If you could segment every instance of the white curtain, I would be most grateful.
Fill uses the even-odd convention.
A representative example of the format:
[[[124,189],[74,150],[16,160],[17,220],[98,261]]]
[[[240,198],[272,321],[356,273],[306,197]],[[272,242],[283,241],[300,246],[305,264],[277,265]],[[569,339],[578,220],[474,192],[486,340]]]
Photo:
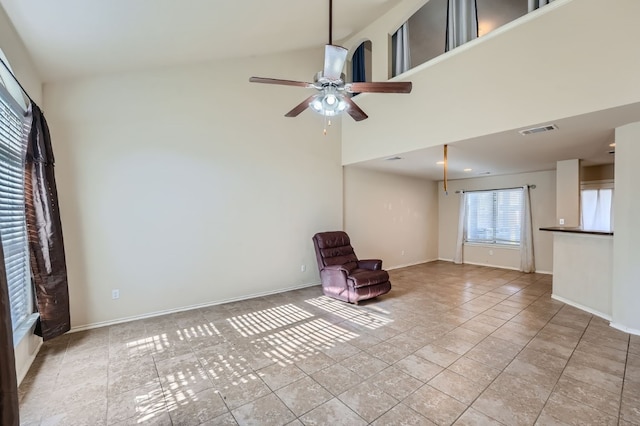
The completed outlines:
[[[465,236],[466,203],[467,194],[461,191],[459,211],[458,231],[456,245],[456,250],[454,258],[454,263],[459,264],[463,264],[463,247]]]
[[[582,228],[586,230],[609,231],[613,231],[613,189],[604,188],[602,189],[587,189],[581,191],[582,215]]]
[[[445,51],[451,50],[465,43],[478,37],[478,25],[476,0],[448,0],[447,13],[446,44]]]
[[[521,260],[520,271],[527,273],[531,273],[535,271],[535,264],[533,246],[533,241],[532,222],[530,196],[529,186],[525,185],[523,188],[523,203],[520,240],[520,250]]]
[[[554,0],[528,0],[528,12],[532,12],[532,11],[552,2]]]
[[[400,27],[396,33],[395,44],[395,66],[393,74],[394,76],[399,75],[409,70],[411,66],[411,62],[409,40],[409,26],[407,21]]]

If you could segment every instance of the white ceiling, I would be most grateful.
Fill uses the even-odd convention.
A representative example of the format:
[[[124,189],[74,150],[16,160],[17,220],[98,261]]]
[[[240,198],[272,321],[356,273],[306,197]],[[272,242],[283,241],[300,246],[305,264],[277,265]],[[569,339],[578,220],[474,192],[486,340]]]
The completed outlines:
[[[31,55],[39,73],[45,82],[109,73],[201,62],[223,58],[259,55],[325,45],[328,39],[328,0],[102,0],[0,0]],[[451,179],[473,177],[489,171],[492,175],[554,169],[558,160],[581,158],[588,164],[611,163],[614,157],[607,153],[615,127],[637,120],[640,115],[640,105],[631,106],[557,121],[558,131],[524,137],[513,131],[452,143],[449,147],[449,175]],[[361,29],[402,0],[335,0],[333,40],[345,38]],[[442,156],[442,147],[436,147],[408,153],[396,153],[404,159],[396,161],[373,160],[362,163],[363,167],[436,179],[442,179],[442,167],[435,164]],[[463,168],[472,168],[473,172],[463,172]]]
[[[523,136],[518,133],[518,129],[456,142],[448,145],[448,179],[469,178],[490,175],[502,175],[547,170],[555,170],[557,161],[573,159],[582,159],[582,165],[587,166],[614,163],[614,156],[608,152],[616,149],[609,146],[614,140],[614,129],[625,124],[637,121],[640,116],[640,103],[626,106],[540,124],[555,124],[559,129],[551,131]],[[435,164],[443,159],[443,147],[439,146],[405,153],[396,154],[402,159],[389,161],[385,158],[375,159],[356,164],[359,167],[438,180],[443,180],[443,166]],[[464,172],[465,168],[471,168],[472,172]]]
[[[7,13],[30,53],[42,78],[46,81],[66,79],[74,77],[206,61],[223,58],[259,55],[312,47],[321,47],[328,42],[329,12],[329,0],[68,0],[0,0],[0,3]],[[401,1],[399,0],[335,0],[333,6],[333,40],[342,39],[360,30]]]

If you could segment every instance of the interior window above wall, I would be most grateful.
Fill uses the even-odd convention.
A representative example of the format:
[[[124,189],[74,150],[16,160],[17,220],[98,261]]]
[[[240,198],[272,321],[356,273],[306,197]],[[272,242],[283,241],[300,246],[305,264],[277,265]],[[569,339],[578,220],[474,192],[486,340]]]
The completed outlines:
[[[411,53],[411,68],[412,68],[444,53],[445,49],[446,33],[447,5],[447,0],[430,0],[408,19],[409,31],[409,46]],[[392,58],[395,58],[395,47],[393,53]]]
[[[481,37],[497,28],[522,16],[528,12],[528,0],[477,0],[478,22],[478,36]]]
[[[411,54],[411,68],[426,62],[444,53],[446,42],[447,14],[448,0],[429,0],[413,15],[408,19],[409,33],[409,46]],[[480,37],[501,26],[526,14],[528,10],[528,0],[477,0],[478,30]],[[395,40],[397,33],[392,36],[392,70],[395,70],[396,46]]]

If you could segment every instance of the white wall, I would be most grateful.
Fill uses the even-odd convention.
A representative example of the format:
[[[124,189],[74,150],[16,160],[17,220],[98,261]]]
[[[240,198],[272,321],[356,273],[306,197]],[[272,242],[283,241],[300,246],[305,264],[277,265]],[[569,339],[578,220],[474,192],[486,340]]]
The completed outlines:
[[[342,227],[342,171],[340,157],[340,124],[339,119],[324,137],[321,117],[307,111],[294,120],[282,115],[309,95],[303,89],[248,83],[251,75],[309,80],[314,73],[323,51],[315,50],[273,56],[220,62],[169,69],[111,75],[44,85],[45,108],[52,134],[57,163],[57,177],[69,275],[72,328],[81,327],[283,290],[319,282],[311,238],[319,230]],[[120,289],[120,300],[111,300],[112,289]],[[301,273],[302,263],[309,267]]]
[[[616,129],[616,147],[614,217],[615,228],[613,248],[613,270],[612,325],[625,331],[640,335],[640,286],[638,282],[640,275],[640,251],[637,244],[640,239],[640,228],[637,221],[640,216],[640,197],[638,197],[638,183],[640,179],[640,172],[638,168],[638,161],[640,157],[640,121]]]
[[[581,226],[580,199],[581,167],[579,159],[557,161],[556,176],[556,226],[577,227]]]
[[[438,223],[437,191],[435,182],[428,180],[368,170],[351,166],[344,168],[344,229],[349,235],[359,258],[378,258],[383,260],[383,267],[387,269],[430,261],[437,259]]]
[[[6,14],[3,8],[0,5],[0,48],[6,56],[14,73],[24,87],[35,102],[42,105],[42,82],[40,77],[37,73],[34,65],[25,47]],[[16,361],[16,371],[19,383],[24,378],[43,340],[29,332],[18,343],[14,349]]]
[[[640,69],[640,55],[635,54],[640,33],[637,18],[640,14],[640,2],[636,0],[557,0],[553,3],[415,68],[397,78],[413,82],[413,92],[408,95],[361,94],[357,103],[371,118],[357,123],[345,121],[343,131],[343,164],[348,164],[520,128],[633,103],[640,102],[640,85],[636,84]],[[351,47],[360,39],[372,39],[374,79],[384,78],[388,62],[388,35],[420,6],[417,0],[407,0],[361,32],[344,41],[344,46]]]
[[[36,103],[42,104],[42,80],[38,74],[30,56],[23,43],[1,5],[0,7],[0,47],[8,59],[15,75],[19,80],[22,85]]]
[[[456,244],[460,196],[454,192],[460,190],[475,190],[509,188],[529,184],[535,184],[536,188],[530,190],[532,213],[534,249],[536,272],[551,273],[553,269],[553,244],[552,233],[538,230],[540,227],[553,226],[556,214],[556,184],[555,171],[544,171],[539,172],[455,180],[448,182],[448,196],[442,190],[442,183],[439,183],[439,258],[446,260],[453,260]],[[519,249],[492,247],[488,245],[465,245],[463,258],[465,263],[470,263],[516,269],[520,266]]]
[[[612,293],[613,237],[609,236],[563,232],[553,232],[553,240],[554,263],[556,266],[553,272],[553,298],[611,321],[612,315]]]

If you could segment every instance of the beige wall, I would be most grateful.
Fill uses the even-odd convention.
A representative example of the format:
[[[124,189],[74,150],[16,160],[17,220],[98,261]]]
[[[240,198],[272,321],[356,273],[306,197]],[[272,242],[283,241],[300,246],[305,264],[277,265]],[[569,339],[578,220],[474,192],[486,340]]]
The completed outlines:
[[[539,227],[552,226],[555,219],[555,192],[556,188],[555,171],[539,172],[448,181],[448,195],[439,189],[439,258],[445,260],[452,260],[455,252],[459,211],[459,195],[454,192],[460,190],[472,190],[495,189],[513,187],[528,184],[535,184],[537,188],[530,191],[533,227],[535,264],[537,272],[551,273],[553,269],[553,242],[551,232],[539,231]],[[464,262],[508,268],[519,269],[520,263],[519,249],[494,247],[487,245],[465,245],[464,250]],[[440,182],[439,188],[443,187]]]
[[[553,273],[553,298],[611,321],[612,316],[612,287],[613,237],[609,236],[561,232],[553,232],[554,261],[555,267]]]
[[[437,248],[438,234],[437,219],[438,215],[436,185],[434,181],[368,170],[352,166],[344,168],[344,229],[349,235],[359,258],[378,258],[383,260],[383,267],[388,269],[425,262],[437,259]]]
[[[541,124],[560,118],[569,117],[640,102],[640,84],[633,84],[640,73],[640,55],[618,53],[636,51],[640,30],[635,18],[640,15],[640,2],[636,0],[557,0],[543,8],[499,28],[492,32],[404,73],[399,79],[413,81],[413,92],[408,95],[361,94],[357,103],[372,118],[358,123],[345,121],[343,131],[343,164],[351,164],[366,160],[390,156],[418,149]],[[388,36],[421,5],[418,0],[407,0],[361,32],[344,41],[343,45],[350,48],[362,39],[372,39],[374,79],[384,78],[388,62]],[[571,23],[571,31],[567,31],[567,23]],[[594,21],[599,29],[594,32]]]
[[[0,47],[9,61],[14,73],[32,98],[38,104],[42,104],[42,80],[38,74],[30,56],[1,5],[0,7]]]
[[[605,165],[588,166],[582,167],[581,172],[581,181],[586,182],[608,180],[614,180],[615,169],[614,168],[614,164],[603,164]]]
[[[616,129],[616,158],[615,177],[616,191],[614,201],[614,212],[615,232],[613,246],[613,270],[612,325],[625,331],[640,335],[640,286],[638,281],[640,276],[640,251],[637,244],[640,239],[640,228],[637,221],[640,216],[640,199],[637,195],[640,172],[638,168],[638,159],[640,159],[640,121]]]
[[[557,161],[556,178],[556,226],[577,227],[581,226],[580,205],[580,193],[581,171],[579,159]]]
[[[248,83],[249,75],[307,79],[313,75],[320,49],[283,55],[236,60],[153,71],[118,74],[46,85],[44,91],[47,116],[53,137],[57,162],[57,176],[69,274],[72,328],[82,327],[284,290],[319,282],[311,238],[317,230],[342,227],[342,168],[340,162],[340,125],[338,120],[323,137],[323,119],[307,110],[295,120],[282,116],[308,95],[304,90]],[[112,289],[120,289],[120,300],[111,300]]]

